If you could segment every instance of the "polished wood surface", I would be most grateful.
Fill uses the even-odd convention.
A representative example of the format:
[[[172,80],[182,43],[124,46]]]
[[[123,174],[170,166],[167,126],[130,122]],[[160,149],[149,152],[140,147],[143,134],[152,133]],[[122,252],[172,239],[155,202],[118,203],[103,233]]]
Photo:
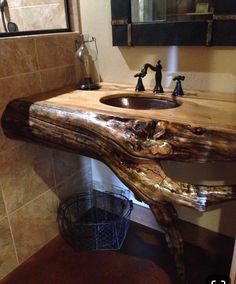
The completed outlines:
[[[9,138],[23,139],[74,152],[100,160],[109,166],[125,185],[133,191],[136,197],[149,205],[158,222],[166,233],[166,239],[175,259],[180,278],[184,281],[185,269],[182,262],[183,246],[183,241],[178,229],[176,212],[172,204],[176,203],[192,207],[200,211],[205,211],[209,205],[214,205],[229,200],[236,199],[236,187],[232,185],[226,186],[214,186],[194,185],[174,180],[167,176],[160,165],[161,159],[201,163],[219,161],[236,161],[236,103],[233,95],[202,93],[190,91],[183,97],[176,99],[180,106],[176,108],[160,110],[139,110],[119,108],[106,105],[100,102],[105,97],[115,97],[125,95],[155,97],[151,92],[139,93],[134,93],[132,87],[110,84],[104,84],[100,90],[92,91],[80,91],[69,88],[35,96],[15,100],[7,106],[2,119],[2,125],[5,133]],[[173,99],[170,92],[160,96],[161,98]]]
[[[105,84],[102,89],[95,91],[84,91],[69,89],[60,90],[32,97],[17,99],[9,104],[3,116],[2,123],[6,135],[10,137],[25,139],[76,152],[99,159],[108,165],[127,186],[132,189],[137,196],[148,204],[167,201],[189,206],[202,211],[206,210],[207,206],[235,198],[236,194],[234,186],[198,186],[176,181],[166,176],[159,162],[162,159],[190,162],[236,161],[236,111],[236,103],[232,103],[233,95],[226,97],[227,101],[212,100],[214,96],[222,98],[223,94],[211,94],[211,100],[191,98],[197,94],[189,91],[183,98],[177,99],[181,106],[172,109],[156,110],[141,110],[125,109],[109,106],[99,102],[103,97],[118,96],[122,94],[130,94],[138,96],[150,96],[149,92],[135,94],[130,87]],[[192,124],[193,120],[198,121],[198,124]],[[208,116],[204,115],[209,108]],[[205,94],[199,93],[200,98]],[[204,101],[204,107],[200,106]],[[219,123],[221,117],[223,122]],[[217,118],[218,123],[214,123]],[[205,123],[200,123],[201,119]],[[168,98],[172,99],[167,93]]]
[[[144,119],[154,119],[161,120],[183,124],[189,124],[195,127],[209,128],[213,130],[219,130],[236,133],[236,94],[192,91],[185,91],[185,96],[176,99],[181,105],[178,107],[173,109],[157,110],[141,110],[125,109],[109,106],[101,103],[101,99],[108,96],[117,97],[123,95],[169,98],[172,99],[171,92],[170,90],[165,90],[165,93],[161,95],[155,95],[149,90],[139,93],[134,93],[134,88],[126,85],[112,84],[104,84],[100,90],[90,91],[71,90],[69,89],[61,90],[33,97],[34,100],[39,100],[36,104],[58,107],[62,106],[72,110],[79,110],[96,111],[96,113],[109,114],[125,118]],[[48,97],[47,100],[43,98]]]

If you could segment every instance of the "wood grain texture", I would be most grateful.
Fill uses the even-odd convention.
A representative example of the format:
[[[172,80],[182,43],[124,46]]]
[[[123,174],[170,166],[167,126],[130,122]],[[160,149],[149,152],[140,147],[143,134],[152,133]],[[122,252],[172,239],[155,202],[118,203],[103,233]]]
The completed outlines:
[[[167,201],[189,206],[204,211],[208,205],[212,205],[227,200],[236,198],[236,191],[234,186],[199,186],[173,180],[166,176],[159,163],[160,159],[170,159],[180,161],[202,162],[211,161],[229,161],[236,160],[236,132],[230,132],[186,124],[177,123],[161,119],[139,118],[129,118],[119,115],[105,114],[101,111],[89,110],[66,105],[52,103],[51,99],[60,101],[65,94],[45,100],[33,101],[36,99],[19,99],[12,102],[7,107],[2,120],[2,124],[6,135],[10,137],[25,139],[89,156],[100,160],[107,164],[126,185],[142,200],[149,204]],[[66,93],[71,97],[73,93]]]
[[[236,186],[204,186],[189,184],[174,180],[167,176],[160,165],[160,160],[169,159],[178,161],[193,162],[236,161],[236,115],[234,111],[236,105],[231,96],[226,96],[226,100],[216,100],[211,95],[211,100],[203,99],[204,94],[199,94],[199,99],[194,93],[178,100],[180,107],[174,109],[160,110],[144,110],[123,109],[102,104],[100,100],[106,96],[135,95],[130,88],[117,86],[105,85],[101,90],[88,92],[69,89],[57,91],[29,98],[15,100],[8,104],[2,118],[2,124],[5,134],[11,138],[26,140],[77,153],[97,159],[107,164],[126,186],[132,190],[136,197],[149,205],[157,221],[166,233],[167,240],[175,259],[177,268],[180,278],[184,281],[185,270],[182,262],[183,250],[183,241],[176,224],[177,216],[172,204],[179,204],[195,208],[200,211],[205,211],[208,206],[229,200],[236,199]],[[136,95],[151,97],[149,93]]]

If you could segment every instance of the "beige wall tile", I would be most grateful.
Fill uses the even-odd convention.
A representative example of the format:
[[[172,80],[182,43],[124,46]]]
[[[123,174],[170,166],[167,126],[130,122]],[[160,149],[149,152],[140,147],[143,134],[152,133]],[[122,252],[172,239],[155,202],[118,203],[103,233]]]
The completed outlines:
[[[5,30],[1,19],[0,24],[0,32],[5,32]]]
[[[56,214],[58,206],[58,199],[51,191],[47,191],[41,196],[15,212],[10,217],[10,221],[14,237],[17,252],[20,263],[24,261],[58,234],[58,229],[56,219]]]
[[[59,29],[66,28],[66,22],[64,6],[59,3],[56,3],[52,4],[33,6],[26,6],[23,8],[17,8],[13,10],[12,9],[12,14],[17,13],[22,21],[23,23],[23,29],[24,31],[31,30],[38,30],[55,29]]]
[[[27,96],[39,93],[41,93],[40,72],[33,73],[20,75],[13,76],[15,77],[0,78],[0,99],[1,97],[0,106],[0,118],[8,102],[19,97]],[[0,129],[0,152],[15,147],[20,144],[20,143],[15,140],[8,139],[3,133],[1,126]]]
[[[4,78],[0,78],[0,95],[1,99],[0,104],[0,109],[1,109],[5,108],[6,104],[12,100],[20,97],[24,97],[39,93],[41,92],[40,78],[40,74],[39,72],[35,72],[35,73],[24,74],[20,74],[12,77]]]
[[[0,183],[2,190],[0,188],[0,277],[11,271],[17,265],[11,240],[4,235],[11,236],[7,221],[3,225],[6,233],[2,233],[1,225],[8,212],[20,262],[25,260],[58,234],[56,215],[58,203],[58,197],[64,198],[89,187],[91,179],[91,168],[89,159],[76,155],[50,149],[14,140],[7,139],[0,127]],[[27,96],[59,88],[68,85],[75,84],[74,68],[73,64],[75,49],[74,41],[78,33],[56,35],[48,35],[35,39],[26,38],[5,40],[0,41],[0,116],[9,101],[19,97]],[[9,246],[5,245],[1,238],[9,239]],[[1,263],[2,256],[7,259]],[[35,52],[36,40],[38,53]],[[7,56],[2,59],[2,53]],[[56,180],[58,187],[54,186]],[[37,60],[39,56],[39,65]]]
[[[0,220],[4,218],[6,216],[6,212],[2,193],[1,184],[0,186]]]
[[[41,72],[42,84],[43,91],[45,92],[60,88],[69,85],[75,85],[75,77],[74,66],[70,66],[68,67],[64,67],[53,69],[48,69]]]
[[[57,185],[69,179],[74,173],[84,169],[91,169],[90,162],[91,161],[87,158],[73,153],[63,152],[65,151],[54,150],[53,153],[53,157],[55,173],[55,177],[56,185]]]
[[[69,34],[65,36],[60,35],[49,37],[47,37],[43,38],[43,37],[36,39],[36,43],[39,61],[40,70],[41,69],[50,68],[58,66],[69,65],[73,65],[74,63],[75,47],[75,40],[77,37],[77,35],[73,33],[74,34]]]
[[[1,174],[0,179],[8,213],[12,212],[54,186],[53,167],[51,149],[25,143],[24,145],[6,152],[2,152],[0,156],[0,170]]]
[[[11,21],[17,24],[18,29],[21,31],[23,30],[23,18],[21,16],[20,11],[19,9],[9,8],[7,18],[7,20],[8,18],[10,22]],[[8,1],[8,3],[10,2],[12,1]]]
[[[62,1],[60,0],[12,0],[7,2],[9,2],[9,4],[8,4],[10,8],[15,7],[19,7],[32,6],[43,5],[48,4],[59,3]]]
[[[38,67],[36,55],[35,41],[31,38],[19,38],[17,39],[1,39],[0,44],[0,78],[3,77],[15,75],[21,73],[33,72],[38,70]]]
[[[2,128],[0,126],[0,153],[7,151],[5,150],[10,150],[15,148],[18,147],[24,143],[21,141],[10,139],[6,137],[4,133]]]
[[[0,268],[0,279],[3,278],[3,277],[17,266],[17,261],[13,245],[13,243],[7,218],[3,218],[5,219],[0,220]]]
[[[91,167],[87,167],[82,169],[75,172],[69,179],[62,183],[57,186],[55,191],[57,195],[60,200],[64,200],[76,194],[78,194],[82,192],[87,192],[91,190],[92,178],[92,176]]]

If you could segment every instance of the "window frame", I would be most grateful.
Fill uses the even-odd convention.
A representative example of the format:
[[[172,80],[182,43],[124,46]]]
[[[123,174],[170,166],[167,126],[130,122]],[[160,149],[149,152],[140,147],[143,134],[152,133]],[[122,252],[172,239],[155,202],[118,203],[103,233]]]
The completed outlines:
[[[64,0],[65,14],[66,24],[67,28],[55,29],[51,29],[33,30],[26,31],[10,32],[0,32],[0,38],[18,37],[20,36],[37,35],[50,34],[59,33],[69,32],[73,31],[71,29],[70,12],[69,7],[69,0]]]

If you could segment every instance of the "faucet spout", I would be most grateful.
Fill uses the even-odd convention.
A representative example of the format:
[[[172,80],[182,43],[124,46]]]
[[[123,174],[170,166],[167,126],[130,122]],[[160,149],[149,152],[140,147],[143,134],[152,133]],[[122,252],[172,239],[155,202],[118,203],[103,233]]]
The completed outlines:
[[[161,62],[162,61],[158,60],[156,66],[154,66],[148,63],[145,64],[143,68],[145,71],[146,74],[148,69],[148,68],[155,72],[155,86],[153,92],[156,93],[164,93],[164,92],[163,88],[161,84],[162,78],[162,67]]]

